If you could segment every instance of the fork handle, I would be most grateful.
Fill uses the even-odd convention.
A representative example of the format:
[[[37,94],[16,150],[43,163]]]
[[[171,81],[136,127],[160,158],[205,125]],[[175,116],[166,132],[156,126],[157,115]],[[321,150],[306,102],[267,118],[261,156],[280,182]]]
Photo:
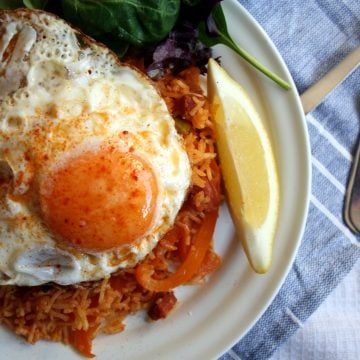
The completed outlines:
[[[306,114],[316,107],[327,95],[349,75],[353,72],[360,63],[360,46],[354,50],[348,55],[336,66],[317,82],[305,91],[300,97],[302,102],[305,114]]]

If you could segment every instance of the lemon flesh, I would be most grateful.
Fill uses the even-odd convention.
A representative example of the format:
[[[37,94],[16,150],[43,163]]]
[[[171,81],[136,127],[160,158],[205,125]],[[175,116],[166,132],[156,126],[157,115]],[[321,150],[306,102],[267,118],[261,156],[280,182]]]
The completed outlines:
[[[207,80],[208,94],[216,131],[218,153],[230,210],[237,232],[241,240],[251,266],[258,273],[266,273],[271,266],[273,244],[279,215],[279,183],[276,163],[271,141],[262,121],[246,91],[223,70],[214,59],[210,59],[208,65],[208,76]]]

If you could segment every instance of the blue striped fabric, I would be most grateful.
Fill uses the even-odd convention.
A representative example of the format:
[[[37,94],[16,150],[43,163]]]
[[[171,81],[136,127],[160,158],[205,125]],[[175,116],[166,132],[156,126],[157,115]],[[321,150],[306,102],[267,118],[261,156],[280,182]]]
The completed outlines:
[[[355,148],[359,137],[360,121],[360,67],[339,86],[312,112],[306,116],[312,151],[312,192],[307,223],[301,245],[294,264],[283,286],[271,305],[262,317],[244,338],[224,355],[220,359],[266,359],[303,324],[351,269],[360,256],[360,237],[351,233],[345,225],[343,219],[344,196]],[[300,94],[326,73],[356,47],[360,46],[360,1],[348,0],[316,0],[298,1],[276,0],[238,0],[262,26],[273,41],[282,55],[294,79]]]

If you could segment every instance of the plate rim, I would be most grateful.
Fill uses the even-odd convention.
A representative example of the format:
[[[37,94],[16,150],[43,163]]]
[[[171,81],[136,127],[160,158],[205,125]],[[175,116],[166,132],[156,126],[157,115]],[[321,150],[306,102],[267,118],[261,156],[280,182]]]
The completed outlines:
[[[304,188],[306,188],[306,195],[303,202],[302,217],[301,221],[298,225],[299,229],[296,240],[295,249],[292,253],[285,270],[282,274],[281,278],[277,282],[277,286],[271,289],[271,294],[265,304],[249,324],[247,328],[236,334],[229,335],[221,339],[221,346],[219,343],[208,349],[207,358],[217,358],[226,353],[231,347],[237,343],[247,334],[268,308],[275,298],[289,273],[299,249],[304,232],[308,214],[309,208],[311,188],[311,155],[309,134],[299,95],[298,95],[295,84],[287,67],[281,55],[270,38],[261,26],[247,10],[245,7],[236,0],[228,0],[223,2],[224,6],[234,9],[240,13],[244,14],[251,25],[271,49],[272,54],[280,68],[280,74],[292,85],[293,101],[301,120],[302,137],[306,145],[304,151],[306,166],[306,181],[304,181]],[[71,358],[77,358],[82,359],[71,349],[66,349],[62,354],[56,355],[59,359],[63,356],[70,355]],[[30,347],[24,346],[23,351],[19,352],[19,356],[22,356]],[[116,347],[116,339],[112,338],[115,344],[114,349],[115,352],[121,349]],[[17,344],[24,345],[22,340],[16,339]],[[56,352],[56,344],[50,343],[52,349],[55,345],[54,351]],[[102,359],[100,351],[96,359]],[[45,351],[50,349],[50,347],[46,347]],[[231,28],[231,24],[227,25]],[[174,322],[173,326],[177,326]]]
[[[280,66],[280,74],[284,79],[290,83],[294,99],[293,99],[301,119],[303,139],[306,145],[305,149],[306,167],[306,180],[304,185],[306,192],[303,206],[302,217],[296,242],[295,249],[291,255],[289,262],[281,278],[278,282],[277,286],[273,288],[272,293],[262,310],[257,315],[250,323],[248,327],[241,332],[238,336],[233,336],[233,338],[228,340],[226,345],[214,355],[218,357],[222,356],[240,341],[254,326],[264,314],[276,297],[284,283],[293,265],[301,244],[309,212],[312,178],[311,151],[310,138],[306,119],[296,85],[286,64],[282,56],[269,36],[264,29],[244,6],[236,0],[227,0],[228,4],[246,15],[247,19],[261,36],[266,40],[267,44],[272,50],[272,55],[276,56],[276,60]]]

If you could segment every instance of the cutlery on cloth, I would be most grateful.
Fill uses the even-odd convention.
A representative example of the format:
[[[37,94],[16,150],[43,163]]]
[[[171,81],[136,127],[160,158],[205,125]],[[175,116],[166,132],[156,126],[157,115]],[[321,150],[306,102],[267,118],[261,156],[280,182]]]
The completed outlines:
[[[358,47],[348,55],[336,66],[322,78],[303,93],[300,98],[304,109],[305,114],[306,114],[316,107],[327,95],[349,75],[355,70],[360,63],[360,47]],[[355,233],[360,233],[360,139],[359,139],[350,177],[348,184],[345,198],[344,219],[348,227]]]
[[[347,188],[345,201],[344,218],[346,223],[351,230],[356,233],[360,233],[360,166],[359,162],[360,154],[360,139],[359,141],[355,157],[353,161],[352,170],[349,182]]]
[[[360,63],[360,47],[355,49],[348,55],[336,66],[332,69],[318,81],[314,84],[301,95],[301,100],[304,110],[305,114],[306,114],[316,107],[328,94],[348,76],[353,72]]]

